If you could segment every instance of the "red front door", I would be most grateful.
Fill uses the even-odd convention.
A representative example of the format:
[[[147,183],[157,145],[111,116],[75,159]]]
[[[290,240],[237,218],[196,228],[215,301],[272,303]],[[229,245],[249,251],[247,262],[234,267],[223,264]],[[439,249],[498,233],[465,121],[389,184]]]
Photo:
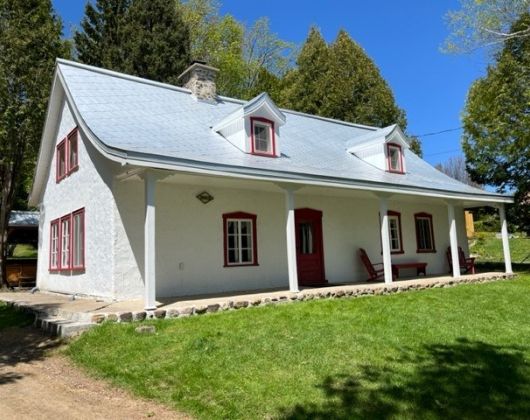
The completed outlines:
[[[324,266],[322,227],[322,211],[305,208],[303,209],[295,209],[296,240],[298,280],[300,286],[311,286],[326,284]]]

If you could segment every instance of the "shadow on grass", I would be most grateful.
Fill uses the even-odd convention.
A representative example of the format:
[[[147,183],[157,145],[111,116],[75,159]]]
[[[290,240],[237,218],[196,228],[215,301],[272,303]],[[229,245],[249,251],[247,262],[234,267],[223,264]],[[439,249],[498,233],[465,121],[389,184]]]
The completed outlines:
[[[34,316],[14,309],[6,305],[0,304],[0,385],[12,383],[23,378],[23,375],[9,370],[20,363],[27,363],[38,360],[42,360],[51,349],[55,348],[61,344],[59,340],[50,338],[41,331],[36,329],[31,326]]]
[[[363,366],[357,376],[341,375],[326,378],[319,386],[324,394],[324,402],[320,404],[299,405],[282,411],[279,417],[290,419],[328,419],[411,417],[432,418],[528,418],[530,414],[530,366],[524,355],[525,348],[493,345],[481,342],[462,339],[453,344],[441,344],[425,346],[420,352],[407,350],[397,359],[389,360],[385,367]]]

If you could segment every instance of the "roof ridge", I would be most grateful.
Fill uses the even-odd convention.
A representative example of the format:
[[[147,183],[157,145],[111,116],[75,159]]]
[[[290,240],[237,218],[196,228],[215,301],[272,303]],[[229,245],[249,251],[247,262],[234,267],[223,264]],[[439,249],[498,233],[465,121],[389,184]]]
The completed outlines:
[[[191,91],[186,88],[180,87],[170,84],[156,81],[115,71],[60,58],[56,58],[57,63],[75,67],[91,71],[110,76],[145,84],[168,89],[191,95]],[[305,117],[348,126],[370,130],[378,130],[382,128],[349,122],[331,118],[306,113],[285,108],[278,108],[283,112]],[[249,102],[248,100],[244,100],[221,95],[218,95],[218,98],[224,101],[243,105]],[[267,92],[261,92],[266,94],[270,97]]]
[[[112,77],[116,77],[140,83],[142,83],[168,89],[191,94],[191,92],[189,89],[181,87],[166,83],[156,81],[115,71],[85,64],[61,58],[57,58],[56,61],[57,63],[71,66],[107,75]]]

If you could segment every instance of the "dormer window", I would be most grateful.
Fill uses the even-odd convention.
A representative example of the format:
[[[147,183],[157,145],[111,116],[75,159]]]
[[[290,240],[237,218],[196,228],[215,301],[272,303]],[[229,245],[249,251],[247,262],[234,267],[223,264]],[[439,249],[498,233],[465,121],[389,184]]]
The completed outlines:
[[[402,149],[400,145],[392,143],[387,143],[387,148],[388,171],[395,173],[404,173]]]
[[[275,156],[275,146],[274,123],[271,121],[263,118],[251,117],[251,132],[252,154],[271,156]]]

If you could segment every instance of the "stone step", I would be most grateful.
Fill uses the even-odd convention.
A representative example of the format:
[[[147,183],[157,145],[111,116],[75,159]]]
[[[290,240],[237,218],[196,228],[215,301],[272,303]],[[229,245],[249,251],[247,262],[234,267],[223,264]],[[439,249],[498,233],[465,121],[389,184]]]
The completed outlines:
[[[67,319],[59,318],[55,317],[51,318],[43,318],[37,317],[34,326],[41,329],[47,334],[52,336],[63,337],[63,338],[75,336],[93,327],[98,324],[91,323],[74,321]]]

